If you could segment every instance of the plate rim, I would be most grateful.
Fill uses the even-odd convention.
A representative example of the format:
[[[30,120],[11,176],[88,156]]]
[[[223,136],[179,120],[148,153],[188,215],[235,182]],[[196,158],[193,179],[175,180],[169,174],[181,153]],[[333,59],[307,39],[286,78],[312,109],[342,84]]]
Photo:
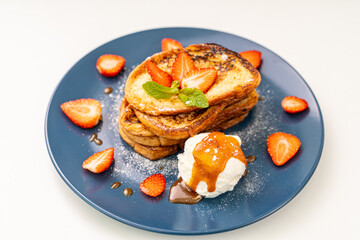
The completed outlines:
[[[182,235],[195,235],[212,234],[230,231],[244,227],[257,222],[271,215],[286,205],[299,194],[309,181],[314,173],[320,161],[323,150],[325,135],[325,127],[320,105],[314,93],[309,85],[296,69],[280,56],[268,48],[258,43],[238,35],[224,31],[215,29],[194,27],[161,27],[159,28],[154,28],[131,32],[104,43],[95,48],[84,55],[72,65],[57,84],[53,91],[46,109],[44,125],[44,131],[46,146],[51,160],[57,172],[70,189],[83,200],[91,206],[102,213],[120,222],[136,228],[153,232],[165,234]],[[127,220],[116,215],[104,209],[96,204],[81,193],[65,176],[58,165],[52,153],[48,136],[48,121],[49,111],[53,101],[54,97],[58,90],[63,80],[78,63],[88,55],[105,45],[124,37],[141,33],[162,30],[169,30],[171,29],[194,30],[202,30],[225,34],[244,39],[245,40],[264,48],[276,56],[295,72],[306,86],[310,92],[315,101],[315,103],[319,112],[319,117],[321,128],[320,146],[314,164],[307,175],[297,189],[295,194],[290,198],[267,211],[267,213],[259,217],[254,217],[254,219],[243,224],[226,228],[216,229],[205,231],[186,231],[174,230],[152,227]]]

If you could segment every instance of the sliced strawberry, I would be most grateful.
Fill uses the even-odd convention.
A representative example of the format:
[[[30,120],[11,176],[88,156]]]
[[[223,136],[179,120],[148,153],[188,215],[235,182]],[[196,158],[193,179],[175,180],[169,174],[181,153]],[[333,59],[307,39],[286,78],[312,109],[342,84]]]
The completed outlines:
[[[248,50],[250,51],[246,51],[239,53],[241,56],[242,57],[249,61],[253,66],[254,68],[258,68],[261,62],[261,59],[262,53],[258,51],[254,50]]]
[[[186,53],[184,52],[180,52],[177,57],[172,67],[172,75],[171,75],[174,81],[179,81],[180,85],[185,74],[190,71],[195,70],[196,68],[193,61],[190,56]]]
[[[92,155],[86,160],[83,162],[82,167],[94,173],[99,173],[103,172],[109,168],[113,161],[114,152],[114,148],[110,148],[99,152],[98,152]]]
[[[308,107],[308,103],[303,99],[293,96],[288,96],[284,98],[281,103],[284,110],[289,113],[297,113],[306,110]]]
[[[298,151],[301,145],[300,141],[296,136],[289,134],[281,132],[276,132],[268,137],[267,141],[268,151],[275,165],[280,166],[284,164],[292,158]]]
[[[117,75],[121,71],[124,66],[126,61],[123,57],[117,55],[107,54],[106,54],[99,57],[96,64],[96,67],[100,74],[106,77],[113,77]]]
[[[169,38],[164,38],[164,40],[163,38],[161,42],[162,50],[163,51],[165,51],[174,49],[183,48],[182,44],[179,42],[173,39]]]
[[[99,101],[92,99],[79,99],[77,100],[71,101],[63,103],[60,107],[67,117],[76,125],[83,128],[91,128],[97,125],[101,116],[102,108],[101,110],[101,105]]]
[[[170,74],[160,69],[156,64],[151,61],[147,61],[146,64],[147,70],[151,77],[153,81],[161,85],[166,87],[170,87],[172,82],[172,78],[171,78]]]
[[[166,182],[165,178],[162,174],[158,173],[150,176],[144,180],[142,182],[139,186],[141,191],[147,195],[150,196],[155,197],[159,195],[164,191]]]
[[[215,68],[200,68],[202,69],[198,69],[192,70],[186,73],[183,78],[181,84],[181,88],[195,88],[203,92],[204,93],[206,93],[211,86],[212,86],[215,81],[217,77],[217,72]]]

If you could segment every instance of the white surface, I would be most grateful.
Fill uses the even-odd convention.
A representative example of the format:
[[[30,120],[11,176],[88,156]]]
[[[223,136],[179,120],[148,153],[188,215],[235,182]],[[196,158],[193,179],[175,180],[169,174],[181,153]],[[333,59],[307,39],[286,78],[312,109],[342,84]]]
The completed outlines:
[[[206,181],[200,181],[197,186],[196,191],[198,194],[203,196],[207,198],[213,198],[219,196],[219,195],[228,191],[232,191],[244,173],[246,169],[245,164],[238,159],[231,157],[226,164],[226,166],[222,172],[218,175],[216,183],[216,189],[212,192],[208,192],[208,187]],[[185,143],[184,151],[182,154],[178,154],[178,167],[179,175],[185,182],[185,183],[189,184],[192,176],[194,163],[195,161],[193,154],[193,151],[197,144],[203,140],[210,133],[202,133],[188,139]],[[241,139],[237,136],[232,136],[238,141],[241,147]]]
[[[288,61],[306,80],[314,92],[320,104],[325,122],[325,143],[320,163],[311,180],[296,198],[276,213],[259,222],[238,230],[214,235],[187,237],[197,239],[360,239],[359,221],[360,201],[358,170],[360,166],[359,149],[359,126],[360,120],[359,93],[360,19],[359,14],[360,8],[359,1],[322,1],[304,0],[296,2],[286,1],[167,1],[56,1],[12,1],[0,0],[0,51],[1,81],[0,93],[1,107],[1,128],[0,147],[1,151],[0,198],[1,239],[74,239],[181,239],[185,237],[159,234],[140,230],[120,223],[93,209],[70,190],[57,173],[51,162],[46,149],[43,128],[46,108],[51,95],[58,83],[71,66],[87,53],[105,42],[138,30],[169,26],[203,27],[233,33],[255,41],[272,50]]]

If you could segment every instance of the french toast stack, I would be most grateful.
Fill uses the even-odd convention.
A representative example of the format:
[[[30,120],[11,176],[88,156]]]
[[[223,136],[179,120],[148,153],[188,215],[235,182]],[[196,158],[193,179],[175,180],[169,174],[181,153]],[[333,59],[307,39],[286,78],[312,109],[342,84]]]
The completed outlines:
[[[258,100],[258,95],[255,89],[260,83],[261,79],[259,72],[246,60],[241,58],[239,54],[216,44],[199,44],[180,49],[175,49],[155,54],[135,68],[129,76],[125,88],[125,97],[122,101],[119,118],[119,132],[124,141],[128,143],[135,151],[151,160],[159,159],[177,152],[188,138],[201,132],[210,131],[223,131],[244,120]],[[197,68],[214,67],[217,71],[217,77],[214,83],[205,94],[207,100],[209,104],[209,108],[200,108],[193,106],[188,106],[175,95],[168,99],[156,99],[146,93],[142,86],[145,83],[152,80],[146,68],[146,61],[151,60],[161,69],[169,73],[178,54],[183,51],[189,55]]]

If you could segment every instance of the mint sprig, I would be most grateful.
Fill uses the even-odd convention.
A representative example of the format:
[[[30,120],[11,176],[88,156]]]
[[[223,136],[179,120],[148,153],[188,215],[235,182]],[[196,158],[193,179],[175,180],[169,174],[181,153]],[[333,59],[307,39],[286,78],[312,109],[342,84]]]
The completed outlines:
[[[205,95],[203,92],[197,89],[193,88],[183,88],[185,89],[181,89],[178,95],[179,99],[189,106],[195,106],[201,108],[208,108],[209,106],[209,104]]]
[[[180,100],[189,106],[195,106],[201,108],[208,108],[209,104],[204,93],[198,89],[192,88],[186,88],[179,90],[180,85],[178,81],[173,81],[170,88],[161,85],[153,81],[149,81],[141,85],[147,94],[157,99],[168,99],[177,94]]]
[[[153,81],[148,81],[142,85],[143,88],[147,94],[157,99],[168,99],[170,98],[174,95],[179,93],[179,89],[176,87],[166,87],[159,84]]]

